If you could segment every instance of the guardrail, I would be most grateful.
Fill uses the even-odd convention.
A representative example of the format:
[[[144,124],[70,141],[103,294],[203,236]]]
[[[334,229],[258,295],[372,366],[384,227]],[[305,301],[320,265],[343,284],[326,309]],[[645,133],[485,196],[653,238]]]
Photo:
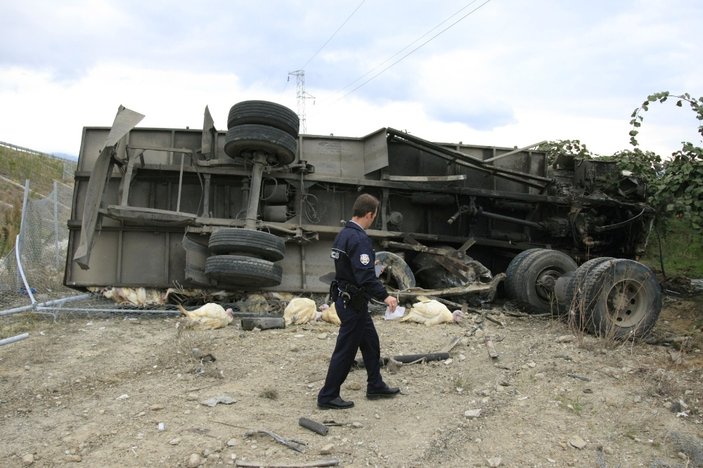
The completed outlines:
[[[51,158],[72,163],[77,164],[77,161],[66,158],[52,154],[47,153],[39,151],[24,147],[1,141],[0,142],[0,146],[5,147],[11,149],[15,151],[26,153],[34,155],[50,157]]]

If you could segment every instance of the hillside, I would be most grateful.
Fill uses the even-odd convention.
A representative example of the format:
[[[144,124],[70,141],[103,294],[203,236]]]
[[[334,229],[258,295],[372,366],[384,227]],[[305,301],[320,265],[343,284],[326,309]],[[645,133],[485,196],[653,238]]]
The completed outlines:
[[[15,147],[5,143],[0,143],[0,226],[0,257],[4,255],[13,247],[15,238],[19,229],[21,217],[21,210],[25,181],[30,180],[30,195],[33,199],[44,198],[52,192],[54,181],[67,185],[72,186],[76,162],[59,158],[24,148]]]

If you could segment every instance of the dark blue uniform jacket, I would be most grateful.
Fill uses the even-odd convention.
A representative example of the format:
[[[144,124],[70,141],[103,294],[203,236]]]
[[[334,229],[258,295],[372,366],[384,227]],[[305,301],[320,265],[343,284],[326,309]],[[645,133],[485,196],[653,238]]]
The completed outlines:
[[[333,244],[331,255],[335,262],[336,278],[339,284],[340,288],[344,289],[345,284],[351,284],[364,290],[369,297],[382,301],[388,297],[387,291],[375,273],[375,254],[371,240],[362,227],[352,221],[348,221],[345,226],[337,236]]]

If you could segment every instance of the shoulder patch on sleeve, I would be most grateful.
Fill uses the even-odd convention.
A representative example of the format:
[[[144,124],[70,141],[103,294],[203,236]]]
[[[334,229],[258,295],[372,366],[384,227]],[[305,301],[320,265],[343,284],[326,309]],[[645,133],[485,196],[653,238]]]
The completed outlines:
[[[370,261],[370,259],[369,255],[364,253],[360,255],[360,263],[363,265],[368,265]]]

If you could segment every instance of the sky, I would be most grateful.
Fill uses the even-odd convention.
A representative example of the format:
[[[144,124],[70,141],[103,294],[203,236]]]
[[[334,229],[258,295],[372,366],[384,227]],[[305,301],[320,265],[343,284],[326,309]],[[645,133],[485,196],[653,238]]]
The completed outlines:
[[[703,3],[699,0],[397,0],[187,0],[0,0],[0,141],[54,154],[78,155],[83,126],[110,126],[120,104],[146,116],[139,127],[202,128],[204,110],[207,105],[218,129],[225,130],[229,107],[242,100],[261,99],[278,102],[304,115],[304,131],[309,134],[362,137],[383,127],[393,127],[432,141],[521,148],[545,140],[578,139],[596,154],[609,155],[629,148],[630,114],[652,93],[663,91],[703,97],[703,41],[698,30],[703,22]],[[702,146],[696,116],[688,107],[678,108],[671,102],[649,106],[638,138],[642,148],[667,157],[686,141]]]

